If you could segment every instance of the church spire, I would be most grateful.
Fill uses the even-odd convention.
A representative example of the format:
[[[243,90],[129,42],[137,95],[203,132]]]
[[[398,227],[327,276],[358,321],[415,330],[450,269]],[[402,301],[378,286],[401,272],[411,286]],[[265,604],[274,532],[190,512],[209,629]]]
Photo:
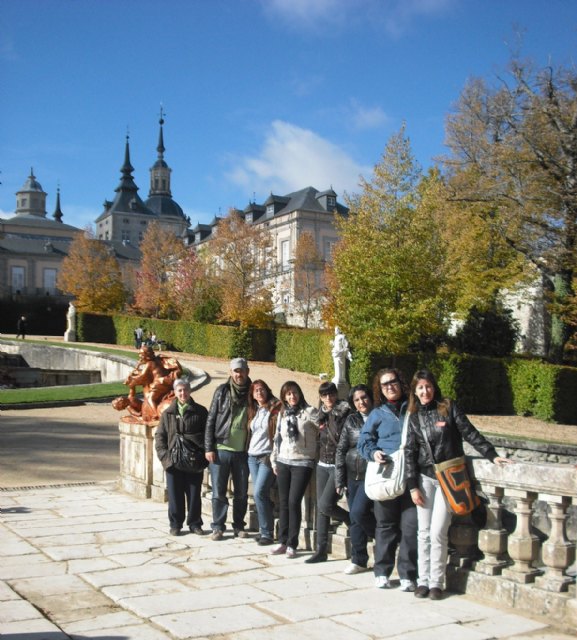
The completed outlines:
[[[124,161],[121,171],[122,175],[120,183],[116,190],[116,191],[137,192],[138,188],[135,183],[132,174],[134,170],[130,160],[129,136],[127,133],[126,137]]]
[[[62,223],[63,214],[61,210],[60,195],[60,189],[58,185],[57,189],[56,204],[55,210],[53,214],[53,218],[58,222]]]
[[[157,149],[157,160],[150,170],[150,186],[149,197],[158,195],[172,197],[170,185],[170,177],[171,171],[164,159],[164,154],[165,150],[163,132],[164,118],[165,114],[161,104],[159,118],[159,135]]]

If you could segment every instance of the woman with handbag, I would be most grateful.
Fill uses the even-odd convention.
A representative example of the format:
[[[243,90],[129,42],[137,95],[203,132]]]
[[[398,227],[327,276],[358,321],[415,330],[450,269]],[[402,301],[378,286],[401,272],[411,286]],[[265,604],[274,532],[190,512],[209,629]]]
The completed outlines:
[[[417,573],[417,514],[409,491],[406,487],[402,494],[391,499],[374,501],[374,512],[376,521],[374,562],[375,586],[379,588],[390,588],[390,577],[394,569],[397,546],[399,550],[397,566],[402,591],[411,592],[415,590]],[[362,429],[357,446],[360,453],[366,460],[386,465],[389,456],[400,449],[402,441],[402,433],[407,405],[406,388],[400,370],[393,368],[385,368],[378,371],[374,379],[373,390],[375,405]]]
[[[351,563],[345,568],[344,573],[351,575],[367,571],[369,557],[367,549],[368,538],[375,538],[375,520],[373,510],[373,502],[366,494],[364,487],[365,472],[368,462],[358,453],[357,444],[361,431],[373,407],[373,393],[364,383],[351,388],[349,395],[349,404],[353,412],[348,415],[342,430],[336,452],[335,467],[335,482],[337,493],[341,496],[346,490],[350,516]]]
[[[165,471],[168,500],[168,515],[171,535],[179,536],[185,519],[191,533],[203,536],[201,508],[201,488],[205,469],[207,465],[204,454],[204,439],[208,412],[206,408],[192,400],[190,382],[186,379],[178,379],[172,384],[176,397],[161,415],[160,422],[155,435],[155,449]],[[186,465],[177,461],[176,450],[179,445],[183,445],[183,449],[190,459]]]
[[[418,561],[419,573],[418,586],[414,593],[416,597],[440,600],[443,596],[448,549],[448,532],[453,513],[449,506],[452,496],[446,497],[435,469],[438,464],[450,461],[459,465],[460,481],[457,486],[466,486],[467,480],[464,462],[463,440],[467,441],[483,456],[499,466],[513,462],[499,456],[493,446],[472,424],[467,417],[452,400],[443,397],[434,375],[428,369],[415,372],[411,383],[408,412],[410,416],[406,455],[407,471],[407,483],[412,500],[417,507],[418,521]],[[470,486],[462,497],[464,501],[469,501],[471,510],[475,505]]]
[[[329,529],[332,518],[349,526],[350,522],[349,512],[340,506],[338,502],[341,496],[336,490],[335,479],[335,463],[336,451],[343,426],[350,409],[348,402],[339,400],[337,386],[332,382],[323,382],[319,388],[320,405],[319,410],[319,457],[316,468],[316,552],[305,561],[305,563],[317,563],[326,561],[328,556]]]
[[[308,404],[299,385],[293,381],[288,381],[283,384],[280,393],[282,407],[278,416],[271,458],[272,467],[277,479],[279,499],[279,543],[271,548],[270,555],[285,555],[290,559],[295,559],[302,518],[302,501],[316,464],[318,440],[318,411]]]
[[[270,492],[275,480],[270,460],[273,446],[273,439],[276,420],[281,405],[265,382],[261,380],[254,380],[250,386],[248,396],[248,417],[249,429],[248,464],[252,481],[254,499],[258,518],[259,528],[258,545],[263,546],[274,544],[273,517],[273,504],[270,496]]]

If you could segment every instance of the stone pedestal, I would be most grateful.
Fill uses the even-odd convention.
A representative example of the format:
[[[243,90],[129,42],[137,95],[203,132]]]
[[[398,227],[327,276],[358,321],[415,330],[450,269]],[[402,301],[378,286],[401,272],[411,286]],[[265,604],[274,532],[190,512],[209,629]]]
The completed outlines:
[[[67,330],[64,335],[64,341],[67,342],[77,342],[76,330]]]
[[[151,498],[153,484],[155,488],[155,498],[158,499],[160,492],[160,487],[164,485],[164,478],[160,483],[158,466],[155,470],[155,460],[160,466],[160,472],[162,468],[156,456],[154,450],[154,433],[158,423],[148,424],[138,422],[131,418],[125,416],[119,421],[120,443],[120,489],[140,498]]]

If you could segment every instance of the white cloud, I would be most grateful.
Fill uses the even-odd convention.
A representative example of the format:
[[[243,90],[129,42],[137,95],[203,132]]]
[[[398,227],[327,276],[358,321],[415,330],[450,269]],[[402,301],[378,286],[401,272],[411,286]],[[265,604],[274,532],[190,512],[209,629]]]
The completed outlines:
[[[67,204],[65,201],[62,204],[63,219],[61,222],[83,229],[90,225],[94,226],[94,222],[98,216],[102,213],[102,209],[97,209],[80,205]],[[51,218],[51,213],[47,216]]]
[[[367,175],[372,171],[372,167],[363,166],[354,161],[344,150],[310,130],[304,129],[293,124],[277,120],[272,123],[262,147],[257,156],[240,158],[235,169],[229,173],[228,178],[237,185],[244,187],[249,192],[267,194],[272,191],[277,194],[284,194],[310,186],[323,190],[332,186],[340,196],[344,191],[351,192],[358,191],[359,175]]]
[[[15,212],[11,211],[12,212],[5,211],[0,209],[0,218],[5,219],[13,216]]]
[[[351,111],[350,118],[354,129],[359,130],[375,129],[380,128],[390,123],[390,119],[381,107],[365,107],[361,105],[356,101],[352,99],[351,104]]]
[[[287,0],[260,0],[263,7],[273,20],[281,20],[296,28],[314,28],[320,33],[327,32],[327,26],[347,28],[360,22],[368,23],[379,29],[384,29],[392,38],[397,38],[404,34],[414,21],[422,17],[432,16],[446,13],[449,8],[455,4],[455,0]]]

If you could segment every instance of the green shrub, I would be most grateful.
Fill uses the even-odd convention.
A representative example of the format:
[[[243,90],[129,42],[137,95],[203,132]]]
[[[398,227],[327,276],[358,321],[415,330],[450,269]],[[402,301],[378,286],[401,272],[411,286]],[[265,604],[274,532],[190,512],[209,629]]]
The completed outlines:
[[[481,310],[474,306],[470,310],[464,324],[456,333],[451,342],[452,346],[460,352],[474,355],[485,356],[504,357],[512,354],[519,334],[519,326],[512,316],[512,311],[496,304],[492,308]]]
[[[278,367],[309,373],[315,375],[326,373],[330,379],[334,375],[330,341],[332,337],[331,332],[312,329],[278,329],[276,337],[276,363]]]

